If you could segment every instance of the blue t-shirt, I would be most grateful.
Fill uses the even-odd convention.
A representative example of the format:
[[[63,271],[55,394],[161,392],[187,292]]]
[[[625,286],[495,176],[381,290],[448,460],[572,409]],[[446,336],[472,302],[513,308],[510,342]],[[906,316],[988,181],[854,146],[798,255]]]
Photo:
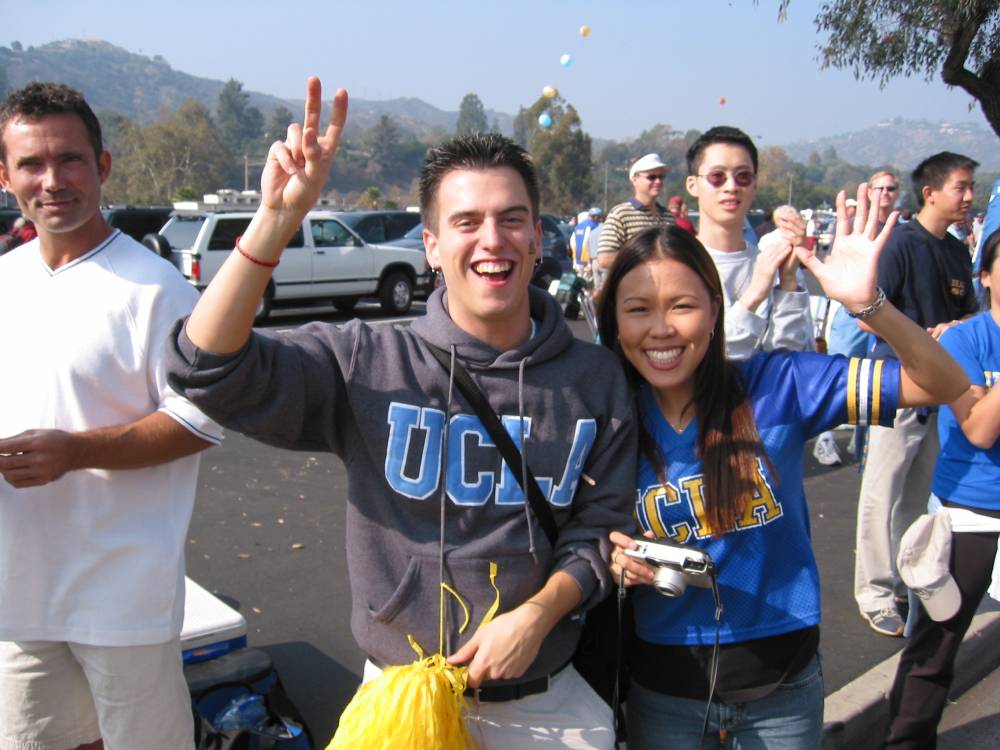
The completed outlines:
[[[939,411],[938,428],[941,447],[932,484],[932,491],[941,498],[972,507],[1000,511],[1000,440],[987,451],[972,445],[960,427],[951,408],[946,406]],[[984,312],[946,331],[940,339],[941,344],[966,372],[972,384],[989,389],[995,386],[1000,375],[1000,326],[994,321],[990,312]]]
[[[756,496],[733,531],[715,539],[706,536],[701,463],[696,454],[697,420],[693,420],[679,436],[664,419],[648,385],[641,388],[639,406],[646,430],[654,438],[665,461],[667,486],[661,485],[654,468],[643,458],[638,469],[636,516],[640,527],[660,537],[706,550],[716,564],[723,607],[721,642],[731,643],[784,634],[820,623],[819,576],[811,545],[809,519],[803,485],[803,448],[806,440],[840,423],[892,425],[898,403],[899,362],[852,358],[783,350],[757,354],[739,365],[765,452],[777,475],[759,458]],[[672,645],[711,645],[715,638],[714,599],[711,590],[688,586],[686,593],[675,599],[662,596],[649,586],[638,586],[634,595],[637,634],[647,642]]]

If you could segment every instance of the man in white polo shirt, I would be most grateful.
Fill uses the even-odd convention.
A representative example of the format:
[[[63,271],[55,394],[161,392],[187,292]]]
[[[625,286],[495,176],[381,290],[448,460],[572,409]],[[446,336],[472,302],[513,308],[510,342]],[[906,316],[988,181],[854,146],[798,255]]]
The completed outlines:
[[[5,750],[60,750],[103,747],[112,750],[192,750],[193,731],[190,701],[183,677],[179,640],[184,600],[184,544],[195,495],[199,451],[221,440],[219,428],[167,386],[161,355],[168,327],[191,309],[198,295],[168,263],[107,224],[99,210],[101,186],[110,173],[111,155],[103,150],[99,121],[79,93],[61,84],[34,83],[10,94],[0,107],[0,186],[15,195],[22,212],[36,224],[39,237],[0,257],[0,349],[5,353],[0,375],[0,565],[0,746]]]

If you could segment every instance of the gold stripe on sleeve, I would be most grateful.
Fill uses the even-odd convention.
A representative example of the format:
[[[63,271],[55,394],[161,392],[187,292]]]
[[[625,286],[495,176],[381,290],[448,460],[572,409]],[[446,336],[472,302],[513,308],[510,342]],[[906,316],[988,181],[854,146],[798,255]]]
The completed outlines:
[[[853,356],[849,361],[849,365],[847,389],[847,411],[848,423],[853,424],[858,424],[857,401],[857,392],[860,360]]]

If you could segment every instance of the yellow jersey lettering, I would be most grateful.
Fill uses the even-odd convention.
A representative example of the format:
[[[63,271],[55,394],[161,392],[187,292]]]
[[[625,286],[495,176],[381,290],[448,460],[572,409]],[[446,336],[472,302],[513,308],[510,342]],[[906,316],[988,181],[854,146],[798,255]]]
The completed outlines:
[[[705,504],[703,475],[698,475],[681,479],[681,487],[683,492],[687,497],[689,506],[696,522],[694,534],[699,540],[711,536],[712,531],[708,522]],[[687,539],[686,535],[684,540],[676,539],[680,543],[685,543]]]
[[[783,511],[764,473],[761,460],[757,458],[757,468],[754,495],[751,501],[747,503],[742,516],[736,523],[736,528],[740,530],[766,524],[782,516]]]

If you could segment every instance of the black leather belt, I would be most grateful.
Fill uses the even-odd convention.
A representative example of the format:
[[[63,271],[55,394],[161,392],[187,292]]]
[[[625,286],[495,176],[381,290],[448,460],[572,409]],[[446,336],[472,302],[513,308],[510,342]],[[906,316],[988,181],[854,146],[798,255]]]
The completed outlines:
[[[481,702],[505,702],[543,693],[549,689],[552,678],[565,669],[571,663],[568,661],[549,674],[538,678],[518,683],[509,684],[493,685],[477,688],[467,688],[463,694],[467,697],[471,697]],[[385,669],[385,664],[368,655],[368,660],[381,669]]]

